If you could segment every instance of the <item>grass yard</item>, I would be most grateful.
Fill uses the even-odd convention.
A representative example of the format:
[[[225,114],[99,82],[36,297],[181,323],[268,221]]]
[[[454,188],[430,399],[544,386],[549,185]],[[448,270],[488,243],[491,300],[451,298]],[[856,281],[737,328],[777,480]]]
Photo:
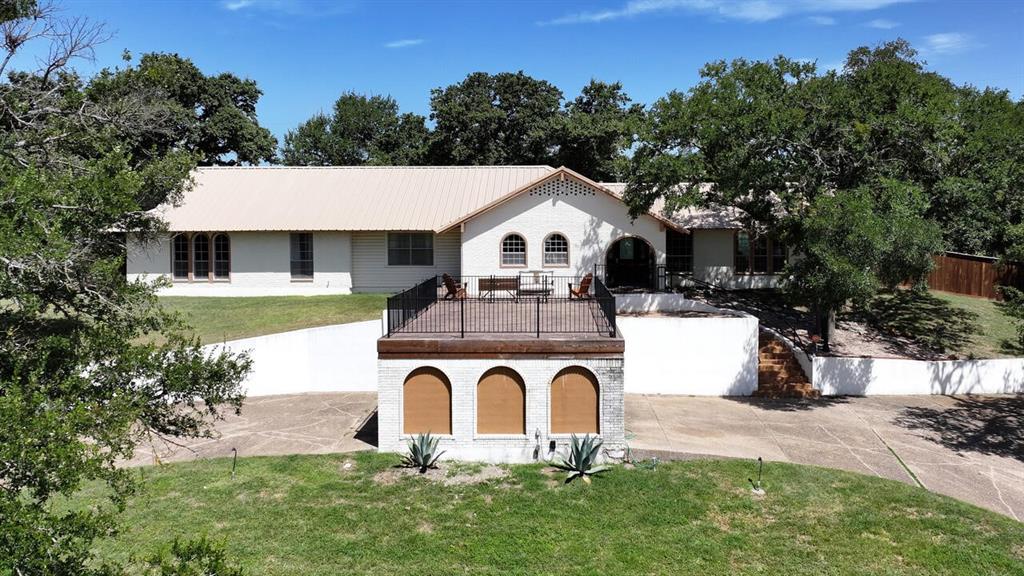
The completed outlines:
[[[378,319],[385,306],[387,296],[383,294],[353,294],[347,295],[312,296],[248,297],[161,297],[160,301],[168,309],[179,312],[192,327],[204,343],[214,343],[235,339],[326,325]]]
[[[1024,355],[1024,351],[1017,342],[1015,320],[1005,313],[1000,303],[981,298],[935,291],[923,293],[902,289],[894,294],[884,293],[871,300],[865,307],[853,310],[847,317],[867,324],[907,351],[911,357],[937,355],[941,357],[952,355],[961,358],[994,358]]]
[[[765,466],[766,497],[754,498],[746,479],[755,473],[755,464],[740,460],[661,463],[654,469],[616,467],[589,486],[578,482],[566,485],[539,465],[506,467],[504,477],[473,475],[480,467],[461,463],[435,479],[395,473],[398,456],[363,453],[347,455],[240,458],[236,480],[230,480],[230,459],[208,460],[141,469],[145,490],[130,501],[124,520],[125,534],[101,544],[98,554],[107,559],[146,555],[176,536],[194,538],[203,533],[226,544],[229,554],[253,575],[359,574],[392,575],[487,574],[780,574],[791,575],[919,574],[968,575],[1021,574],[1024,569],[1024,523],[893,481],[826,469],[770,463]]]
[[[1000,303],[987,299],[943,292],[933,291],[931,294],[957,308],[967,311],[975,316],[980,329],[971,336],[970,340],[961,347],[961,354],[972,355],[979,358],[1024,355],[1017,341],[1016,320],[1004,312]]]

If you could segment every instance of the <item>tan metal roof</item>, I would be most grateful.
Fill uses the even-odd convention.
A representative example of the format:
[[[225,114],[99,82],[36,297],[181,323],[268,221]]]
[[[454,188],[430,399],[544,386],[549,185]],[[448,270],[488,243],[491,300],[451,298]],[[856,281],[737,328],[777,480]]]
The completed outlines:
[[[413,230],[446,230],[514,197],[550,177],[573,177],[620,198],[626,185],[622,183],[597,183],[565,168],[556,169],[549,166],[486,166],[408,167],[381,166],[377,167],[203,167],[194,172],[195,185],[176,206],[162,206],[155,211],[168,223],[169,230],[176,231]],[[667,215],[660,198],[649,213],[672,228],[740,228],[738,217],[732,211],[685,209]]]
[[[651,213],[659,215],[670,220],[678,226],[687,229],[742,229],[742,211],[732,207],[723,207],[719,209],[691,207],[680,208],[673,211],[666,210],[663,198],[659,197],[650,208]],[[627,186],[626,183],[600,183],[621,199]]]
[[[194,173],[195,185],[177,206],[163,206],[156,209],[172,231],[371,230],[439,230],[514,191],[555,171],[551,166],[418,167],[220,167],[200,168]]]

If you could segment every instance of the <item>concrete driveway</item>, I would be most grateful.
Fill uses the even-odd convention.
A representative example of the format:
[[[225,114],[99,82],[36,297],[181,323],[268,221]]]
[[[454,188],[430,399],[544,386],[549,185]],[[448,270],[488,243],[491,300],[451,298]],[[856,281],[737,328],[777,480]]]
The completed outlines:
[[[921,485],[935,492],[957,498],[1014,518],[1024,520],[1024,396],[925,396],[829,398],[818,401],[768,401],[745,398],[706,398],[671,396],[626,395],[626,425],[630,446],[639,451],[670,452],[679,455],[755,458],[843,469]]]
[[[719,456],[789,462],[843,469],[893,479],[961,499],[1020,520],[1024,519],[1024,396],[955,397],[927,396],[832,398],[809,402],[766,401],[757,399],[638,395],[626,395],[626,435],[634,451],[674,458]],[[129,465],[152,464],[156,453],[162,462],[229,456],[236,447],[240,456],[329,453],[373,449],[376,442],[375,393],[351,392],[254,397],[247,400],[241,416],[232,416],[218,425],[216,438],[188,442],[186,447],[161,444],[140,449]]]
[[[167,462],[231,456],[234,447],[240,456],[335,453],[372,449],[376,443],[375,417],[371,418],[376,408],[377,393],[352,392],[348,393],[319,393],[254,397],[246,399],[241,416],[231,415],[217,425],[214,438],[189,441],[180,446],[157,441],[150,445],[140,447],[128,465],[148,465],[158,461]]]

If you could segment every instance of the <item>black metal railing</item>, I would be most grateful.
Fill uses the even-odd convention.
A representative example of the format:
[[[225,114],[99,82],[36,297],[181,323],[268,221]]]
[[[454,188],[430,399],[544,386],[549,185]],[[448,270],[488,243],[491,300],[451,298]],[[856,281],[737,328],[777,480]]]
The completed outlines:
[[[389,297],[387,301],[387,337],[397,333],[416,334],[456,334],[463,337],[468,333],[500,333],[541,335],[559,333],[569,334],[592,333],[616,337],[615,298],[599,279],[591,277],[588,286],[580,276],[556,276],[547,272],[513,273],[507,275],[432,277],[407,290]]]
[[[411,288],[391,296],[387,298],[387,335],[389,336],[420,316],[422,312],[438,299],[438,277],[433,277],[425,280]]]

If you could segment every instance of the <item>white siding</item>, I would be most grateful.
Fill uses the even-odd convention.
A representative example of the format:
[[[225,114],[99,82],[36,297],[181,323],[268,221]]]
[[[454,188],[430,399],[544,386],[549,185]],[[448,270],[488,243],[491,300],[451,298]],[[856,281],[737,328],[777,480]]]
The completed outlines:
[[[453,232],[434,236],[434,266],[389,266],[387,262],[387,232],[353,232],[352,237],[352,260],[353,292],[396,292],[408,288],[429,277],[447,273],[458,276],[460,272],[460,259],[461,233]]]
[[[345,294],[352,292],[352,273],[351,234],[347,232],[313,232],[314,252],[314,278],[312,282],[292,281],[290,273],[290,236],[288,232],[235,232],[229,234],[231,242],[231,270],[230,281],[222,282],[194,281],[175,281],[172,285],[161,290],[162,295],[219,296],[306,295],[323,294]],[[161,276],[169,279],[171,262],[170,236],[145,247],[129,240],[127,272],[129,280],[138,279],[151,280]]]
[[[655,250],[658,263],[664,264],[665,232],[663,225],[653,217],[643,216],[631,222],[626,206],[616,198],[573,181],[551,183],[541,189],[526,193],[479,215],[466,222],[463,234],[462,259],[464,263],[462,271],[466,276],[510,274],[522,270],[550,269],[543,265],[543,240],[552,232],[562,233],[569,242],[569,267],[550,268],[557,275],[577,276],[593,271],[595,263],[604,263],[606,251],[614,241],[626,236],[638,236],[648,241]],[[500,244],[503,237],[512,232],[522,235],[527,243],[527,266],[523,268],[501,268],[500,263]]]

